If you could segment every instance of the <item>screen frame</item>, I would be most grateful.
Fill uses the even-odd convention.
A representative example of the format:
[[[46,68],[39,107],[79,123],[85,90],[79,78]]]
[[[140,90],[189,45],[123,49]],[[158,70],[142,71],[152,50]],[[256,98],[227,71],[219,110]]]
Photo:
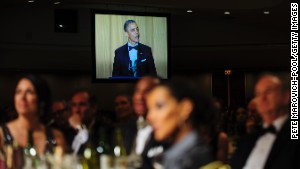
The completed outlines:
[[[96,68],[96,46],[95,41],[96,36],[95,27],[96,26],[95,19],[96,14],[103,14],[120,15],[124,15],[143,16],[164,17],[166,18],[167,22],[167,35],[166,33],[167,39],[167,78],[163,78],[162,80],[170,80],[171,60],[170,39],[170,18],[171,18],[169,13],[163,13],[139,12],[125,11],[107,10],[91,9],[91,42],[92,40],[91,46],[92,76],[92,83],[116,83],[123,82],[121,83],[128,82],[135,82],[141,78],[141,77],[136,78],[132,77],[116,78],[97,78],[96,75],[97,75]]]

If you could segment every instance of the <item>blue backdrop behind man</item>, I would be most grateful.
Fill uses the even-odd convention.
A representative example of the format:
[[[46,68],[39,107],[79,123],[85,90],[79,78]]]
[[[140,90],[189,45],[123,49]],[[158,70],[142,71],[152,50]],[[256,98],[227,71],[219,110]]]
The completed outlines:
[[[112,76],[115,77],[121,76],[134,77],[139,77],[147,75],[152,75],[156,76],[157,74],[155,65],[151,49],[150,47],[141,43],[139,43],[140,34],[139,33],[139,29],[137,23],[133,20],[127,20],[124,24],[124,28],[125,34],[128,38],[128,42],[124,45],[115,50],[115,56],[113,66]]]

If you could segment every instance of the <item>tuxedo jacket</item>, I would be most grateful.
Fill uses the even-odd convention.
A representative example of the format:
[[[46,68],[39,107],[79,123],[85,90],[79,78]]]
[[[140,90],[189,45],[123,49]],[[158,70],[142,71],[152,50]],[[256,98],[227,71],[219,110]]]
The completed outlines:
[[[147,75],[151,75],[156,76],[157,74],[155,65],[151,49],[150,47],[140,43],[138,45],[137,67],[137,77],[139,77]],[[128,44],[126,42],[126,44],[122,46],[115,50],[115,55],[114,59],[112,75],[113,77],[120,76],[125,76],[132,77],[133,75],[132,71],[129,70],[129,64],[130,60],[128,48]]]
[[[272,146],[270,153],[267,158],[267,160],[265,164],[264,169],[300,169],[300,163],[299,159],[300,155],[300,144],[299,140],[292,140],[290,133],[291,127],[289,118],[284,124],[282,128],[278,134],[277,132],[277,136]],[[232,169],[241,169],[245,166],[246,162],[260,135],[260,131],[252,135],[246,136],[239,141],[237,145],[237,149],[235,153],[232,158],[231,163]]]

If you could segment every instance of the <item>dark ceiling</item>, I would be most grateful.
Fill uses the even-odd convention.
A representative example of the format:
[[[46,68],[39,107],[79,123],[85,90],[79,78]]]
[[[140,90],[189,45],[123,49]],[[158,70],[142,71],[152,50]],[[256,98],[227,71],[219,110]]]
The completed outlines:
[[[281,0],[244,0],[240,1],[236,0],[209,0],[204,1],[198,0],[186,0],[182,1],[174,0],[125,0],[127,1],[121,0],[35,0],[34,4],[52,4],[57,1],[61,1],[61,5],[65,4],[72,5],[76,4],[79,5],[100,5],[107,4],[128,5],[132,5],[150,7],[155,7],[171,9],[183,9],[206,10],[214,10],[218,9],[225,10],[248,10],[265,9],[269,9],[282,3],[287,1]],[[28,4],[28,0],[10,0],[1,3],[4,5]]]

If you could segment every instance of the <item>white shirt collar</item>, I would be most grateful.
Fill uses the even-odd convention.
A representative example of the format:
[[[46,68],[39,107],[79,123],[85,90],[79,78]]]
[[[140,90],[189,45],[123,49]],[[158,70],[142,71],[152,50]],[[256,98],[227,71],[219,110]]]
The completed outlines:
[[[284,115],[279,117],[274,121],[273,121],[272,125],[274,126],[277,132],[279,132],[283,126],[283,125],[288,118],[288,115]],[[267,124],[263,124],[263,127],[266,128],[269,126]]]
[[[129,42],[128,41],[128,46],[129,46],[133,47],[138,46],[138,42],[136,42],[134,46]]]

